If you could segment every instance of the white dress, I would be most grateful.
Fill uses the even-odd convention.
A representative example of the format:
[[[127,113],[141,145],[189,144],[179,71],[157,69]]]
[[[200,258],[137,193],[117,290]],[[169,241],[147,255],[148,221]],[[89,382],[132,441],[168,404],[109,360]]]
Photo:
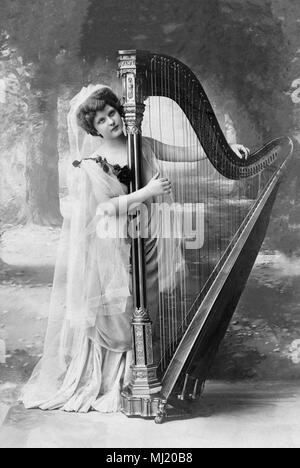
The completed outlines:
[[[99,237],[100,221],[105,222],[105,216],[97,215],[97,207],[112,198],[126,194],[125,188],[112,173],[105,173],[101,166],[93,160],[82,161],[80,168],[73,169],[71,215],[64,220],[61,236],[51,299],[47,333],[45,341],[43,356],[35,368],[29,381],[23,389],[21,398],[26,408],[40,408],[44,410],[58,410],[84,412],[94,410],[105,412],[114,412],[120,409],[120,391],[122,386],[129,383],[132,357],[131,321],[132,313],[132,302],[129,267],[130,246],[126,238],[119,237],[111,238]],[[127,216],[119,218],[119,222],[125,226]]]
[[[93,410],[104,412],[117,412],[120,408],[120,394],[122,387],[128,385],[131,376],[132,352],[131,323],[133,308],[130,268],[130,243],[127,238],[128,219],[126,214],[115,218],[104,216],[103,209],[110,199],[126,195],[126,189],[111,171],[107,173],[93,160],[83,160],[80,168],[72,169],[73,173],[70,191],[72,200],[70,216],[64,219],[52,292],[47,332],[43,356],[23,390],[21,398],[26,408],[40,408],[44,410],[58,410],[82,412]],[[175,286],[177,273],[185,268],[180,249],[180,242],[156,238],[146,240],[147,286],[153,321],[157,313],[158,291],[172,290]],[[143,171],[147,179],[159,169],[163,177],[163,168],[159,166],[150,142],[145,138],[143,146]],[[116,235],[103,236],[106,227]],[[164,201],[172,202],[171,197],[165,197]],[[101,211],[96,211],[100,205]]]

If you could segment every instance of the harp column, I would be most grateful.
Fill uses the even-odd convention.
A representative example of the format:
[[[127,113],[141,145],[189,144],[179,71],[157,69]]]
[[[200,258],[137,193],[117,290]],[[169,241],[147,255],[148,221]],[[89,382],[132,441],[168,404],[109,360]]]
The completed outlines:
[[[157,377],[157,368],[154,364],[153,357],[152,324],[147,308],[146,275],[144,240],[142,236],[141,227],[143,223],[144,212],[140,209],[139,216],[131,219],[136,228],[135,237],[132,241],[132,263],[134,310],[132,324],[134,361],[132,367],[132,379],[127,389],[122,392],[122,412],[128,416],[136,416],[149,417],[158,416],[158,422],[163,415],[166,402],[160,395],[161,385]],[[119,75],[122,79],[124,116],[128,142],[128,163],[135,176],[131,186],[131,191],[136,191],[142,187],[141,171],[142,141],[141,128],[145,108],[144,101],[146,97],[142,91],[142,78],[137,78],[137,63],[135,51],[120,52],[119,67]]]

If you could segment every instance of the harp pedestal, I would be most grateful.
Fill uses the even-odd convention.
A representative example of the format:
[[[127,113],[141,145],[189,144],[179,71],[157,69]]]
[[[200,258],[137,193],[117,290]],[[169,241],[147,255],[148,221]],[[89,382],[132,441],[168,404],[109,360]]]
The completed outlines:
[[[135,311],[132,324],[133,330],[134,354],[134,363],[132,367],[132,376],[130,386],[129,384],[130,393],[135,396],[148,396],[160,392],[162,387],[157,377],[157,368],[153,362],[152,325],[147,309],[141,308]]]
[[[141,308],[135,310],[134,317],[132,324],[133,328],[134,356],[134,363],[132,367],[132,377],[129,386],[121,393],[121,410],[127,417],[138,417],[151,418],[155,417],[156,423],[161,423],[165,416],[165,407],[167,403],[166,399],[160,394],[162,387],[160,382],[157,377],[157,368],[153,363],[152,330],[152,323],[146,308]]]

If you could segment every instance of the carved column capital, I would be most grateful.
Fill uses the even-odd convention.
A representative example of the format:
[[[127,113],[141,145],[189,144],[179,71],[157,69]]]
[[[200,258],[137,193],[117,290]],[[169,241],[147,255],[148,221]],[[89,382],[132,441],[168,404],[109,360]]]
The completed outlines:
[[[125,103],[123,107],[124,107],[124,111],[126,128],[127,134],[140,134],[141,132],[142,123],[144,114],[145,106],[144,104],[140,104],[136,103],[136,104]]]
[[[127,134],[140,134],[145,108],[144,102],[147,96],[144,95],[143,76],[137,73],[137,61],[135,53],[130,53],[130,51],[121,55],[119,62],[119,76],[121,77],[123,86],[123,96],[124,118],[125,121]]]
[[[136,308],[133,315],[134,321],[139,323],[142,322],[142,323],[151,322],[150,317],[147,309],[143,308]]]

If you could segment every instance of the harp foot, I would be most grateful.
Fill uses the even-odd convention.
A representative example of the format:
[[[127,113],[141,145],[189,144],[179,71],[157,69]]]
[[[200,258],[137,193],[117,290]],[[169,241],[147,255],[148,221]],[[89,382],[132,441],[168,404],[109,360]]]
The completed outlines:
[[[158,410],[157,414],[155,418],[155,423],[157,424],[161,424],[165,421],[167,416],[166,407],[166,401],[162,401],[159,403]]]

